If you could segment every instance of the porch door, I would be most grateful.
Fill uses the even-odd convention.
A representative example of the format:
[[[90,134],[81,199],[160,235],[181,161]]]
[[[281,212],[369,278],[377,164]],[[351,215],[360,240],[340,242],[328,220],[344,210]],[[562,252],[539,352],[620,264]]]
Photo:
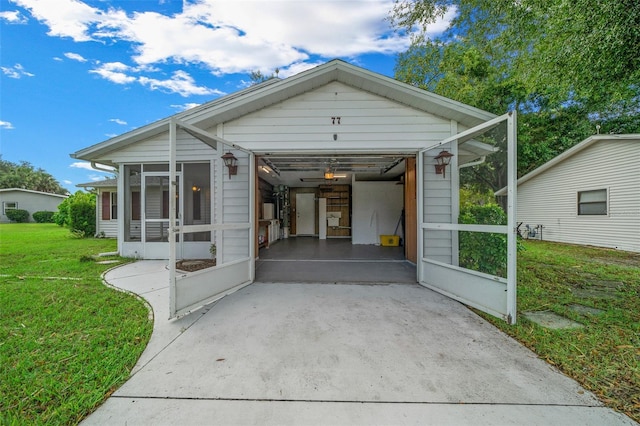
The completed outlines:
[[[170,208],[169,204],[170,180],[168,172],[150,172],[148,173],[143,173],[143,189],[142,210],[143,214],[142,219],[142,231],[145,254],[145,259],[166,259],[166,246],[169,239],[169,220]],[[179,213],[181,210],[181,192],[176,189],[176,207],[177,211],[176,220],[179,225]],[[180,245],[176,245],[179,257]],[[179,174],[175,178],[179,182]],[[179,190],[179,183],[177,186]]]
[[[420,152],[417,159],[418,211],[418,281],[422,285],[478,309],[503,319],[513,325],[516,320],[516,222],[515,218],[516,196],[516,119],[514,111],[446,139],[435,145]],[[496,149],[489,155],[500,155],[507,166],[506,180],[508,184],[507,223],[501,225],[481,223],[458,223],[460,177],[456,159],[466,156],[464,143],[469,147],[481,146]],[[436,173],[434,157],[444,149],[453,154],[451,164],[446,167],[444,175]],[[496,255],[487,266],[486,257],[482,263],[474,256],[489,252]],[[469,161],[464,167],[478,163]]]
[[[175,212],[178,209],[174,192],[177,188],[176,155],[176,134],[182,128],[197,139],[212,148],[211,163],[211,195],[210,199],[212,215],[209,223],[187,225],[175,222],[170,224],[170,233],[178,237],[168,239],[171,245],[169,265],[170,277],[170,318],[185,315],[205,305],[236,291],[253,282],[255,270],[255,246],[254,242],[255,228],[255,159],[253,154],[216,136],[202,130],[174,120],[170,128],[171,157],[170,162],[171,188],[169,201],[171,210]],[[177,260],[189,261],[189,259],[177,259],[173,247],[180,241],[193,239],[196,234],[201,240],[203,235],[208,235],[211,251],[208,255],[215,256],[216,264],[200,270],[181,270],[176,267]],[[237,172],[234,176],[229,174],[220,157],[227,152],[232,152],[237,159]]]

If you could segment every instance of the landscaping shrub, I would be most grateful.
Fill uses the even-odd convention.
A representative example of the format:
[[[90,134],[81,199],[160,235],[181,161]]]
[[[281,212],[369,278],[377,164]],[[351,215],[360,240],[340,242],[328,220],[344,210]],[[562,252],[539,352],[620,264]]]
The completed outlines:
[[[85,236],[94,236],[96,229],[96,218],[95,214],[96,202],[96,198],[94,194],[84,193],[79,191],[73,195],[73,199],[69,206],[69,225],[73,233],[74,232],[83,232]]]
[[[54,214],[53,219],[56,224],[62,227],[65,226],[69,226],[69,206],[71,202],[73,195],[64,200],[61,204],[58,205],[58,211]]]
[[[461,267],[502,277],[506,277],[507,265],[507,238],[506,234],[470,232],[459,233],[459,262]],[[465,224],[507,225],[507,218],[505,212],[496,204],[474,205],[469,204],[462,206],[458,223]]]
[[[54,222],[53,218],[55,213],[51,211],[37,211],[32,214],[32,216],[35,222],[40,223],[54,223]]]
[[[96,229],[96,219],[95,214],[96,202],[96,198],[95,194],[86,193],[79,191],[70,196],[58,206],[58,211],[54,216],[54,220],[57,225],[69,227],[74,236],[94,236]]]
[[[13,209],[11,210],[7,210],[5,213],[9,220],[13,222],[22,223],[28,222],[29,217],[29,213],[27,210],[19,209]]]

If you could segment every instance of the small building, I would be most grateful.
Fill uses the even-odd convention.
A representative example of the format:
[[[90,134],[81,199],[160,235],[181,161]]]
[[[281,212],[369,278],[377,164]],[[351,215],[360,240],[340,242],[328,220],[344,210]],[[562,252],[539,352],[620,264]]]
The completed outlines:
[[[528,237],[550,241],[605,247],[640,253],[640,134],[606,135],[591,136],[518,180],[518,194],[517,217],[521,231],[531,230]],[[503,195],[505,191],[501,190],[496,195]]]
[[[511,189],[515,189],[515,113],[497,116],[340,61],[335,60],[282,80],[274,78],[73,153],[71,157],[116,168],[118,180],[91,184],[98,192],[98,231],[111,234],[116,224],[119,254],[130,257],[169,260],[172,316],[181,315],[249,284],[254,281],[256,261],[260,248],[282,238],[344,239],[353,244],[379,244],[381,235],[403,234],[406,261],[416,265],[416,282],[510,321],[515,321],[515,254],[507,277],[494,277],[459,267],[458,238],[459,231],[508,233],[508,227],[458,225],[460,167],[476,165],[499,148],[478,137],[490,131],[499,133],[501,142],[508,139]],[[217,266],[198,272],[177,271],[176,260],[203,259],[215,253]],[[515,253],[515,236],[509,237],[510,245]],[[406,226],[399,230],[402,217]]]
[[[32,215],[34,212],[45,211],[57,212],[59,203],[60,205],[68,196],[37,191],[18,188],[10,188],[6,189],[0,189],[0,204],[1,208],[0,217],[0,223],[6,223],[11,222],[6,214],[7,210],[17,209],[29,211],[29,222],[34,222]]]
[[[117,238],[118,232],[118,210],[117,205],[118,201],[117,192],[117,179],[107,179],[86,183],[75,185],[86,190],[93,189],[96,193],[96,235],[108,238]]]

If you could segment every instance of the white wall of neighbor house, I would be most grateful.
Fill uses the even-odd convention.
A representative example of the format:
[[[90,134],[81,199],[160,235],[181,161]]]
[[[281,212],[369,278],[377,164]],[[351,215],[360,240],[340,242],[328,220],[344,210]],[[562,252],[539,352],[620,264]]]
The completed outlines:
[[[543,225],[542,235],[544,240],[607,247],[636,252],[640,252],[640,189],[640,143],[632,140],[618,140],[595,143],[518,186],[518,206],[517,213],[518,221],[532,226]],[[607,195],[607,215],[578,215],[578,192],[606,189]]]
[[[6,215],[4,210],[15,208],[29,211],[29,222],[34,222],[32,214],[39,211],[48,211],[57,212],[59,204],[63,202],[66,197],[62,196],[27,190],[15,190],[9,189],[0,191],[0,223],[6,223],[11,222]]]
[[[398,233],[395,234],[395,230],[401,216],[403,205],[403,186],[392,182],[361,182],[355,181],[352,188],[352,244],[380,244],[379,235],[400,235],[403,229],[398,226]]]

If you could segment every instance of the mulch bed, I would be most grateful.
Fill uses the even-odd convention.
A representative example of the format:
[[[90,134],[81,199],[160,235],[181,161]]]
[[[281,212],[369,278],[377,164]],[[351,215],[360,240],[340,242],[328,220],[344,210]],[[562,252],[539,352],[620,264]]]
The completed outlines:
[[[187,272],[192,272],[216,266],[216,259],[184,259],[176,262],[176,269]]]

